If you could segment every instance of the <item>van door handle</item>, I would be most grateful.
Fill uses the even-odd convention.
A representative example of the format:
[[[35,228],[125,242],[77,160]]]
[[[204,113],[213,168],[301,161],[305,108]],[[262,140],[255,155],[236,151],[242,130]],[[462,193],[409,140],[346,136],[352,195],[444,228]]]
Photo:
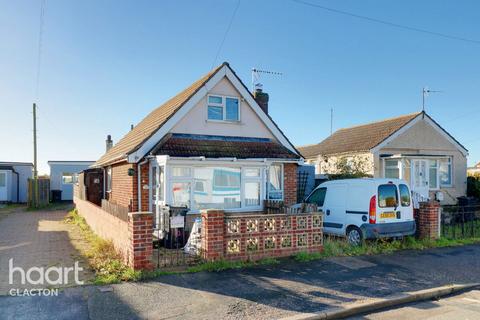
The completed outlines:
[[[328,215],[330,215],[330,210],[328,208],[326,211],[327,216]]]

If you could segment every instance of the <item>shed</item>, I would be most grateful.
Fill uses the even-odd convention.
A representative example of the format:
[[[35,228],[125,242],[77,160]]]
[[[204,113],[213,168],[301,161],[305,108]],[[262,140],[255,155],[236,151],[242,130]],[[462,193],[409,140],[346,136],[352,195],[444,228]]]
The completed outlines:
[[[0,162],[0,203],[23,203],[27,202],[28,179],[33,177],[33,164],[25,162]]]
[[[57,190],[61,192],[61,201],[69,201],[73,200],[73,184],[78,182],[78,174],[82,171],[89,168],[95,161],[48,161],[50,168],[50,185],[51,191]]]

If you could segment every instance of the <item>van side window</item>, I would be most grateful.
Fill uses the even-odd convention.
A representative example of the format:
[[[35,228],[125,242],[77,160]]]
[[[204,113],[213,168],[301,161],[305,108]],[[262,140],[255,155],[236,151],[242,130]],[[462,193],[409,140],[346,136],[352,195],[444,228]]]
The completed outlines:
[[[404,184],[400,184],[399,187],[400,196],[400,200],[402,207],[406,207],[410,206],[411,201],[410,198],[410,193],[408,187]]]
[[[307,198],[306,202],[309,203],[314,203],[321,207],[322,206],[323,206],[326,194],[327,188],[320,188],[316,190]]]
[[[383,184],[378,187],[378,201],[379,207],[383,208],[388,207],[397,207],[398,205],[398,198],[397,189],[396,185],[392,184]]]

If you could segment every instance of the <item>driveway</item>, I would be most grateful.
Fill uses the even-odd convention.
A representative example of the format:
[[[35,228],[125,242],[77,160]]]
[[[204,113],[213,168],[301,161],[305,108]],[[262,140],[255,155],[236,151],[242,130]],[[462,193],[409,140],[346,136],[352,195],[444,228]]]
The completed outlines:
[[[43,211],[26,211],[22,209],[12,211],[8,213],[0,212],[0,295],[6,295],[11,288],[20,289],[63,287],[74,285],[74,275],[71,271],[68,276],[68,281],[60,285],[34,285],[21,282],[21,273],[18,271],[14,273],[12,285],[9,281],[9,262],[11,258],[14,267],[21,267],[26,272],[33,267],[45,268],[52,267],[74,267],[75,261],[79,261],[79,266],[85,269],[79,276],[79,280],[88,281],[93,278],[93,273],[87,268],[88,264],[80,254],[80,250],[87,245],[76,227],[62,222],[67,213],[67,210]],[[32,272],[31,278],[35,280],[40,278],[39,272]],[[52,273],[51,278],[55,281],[57,273]]]
[[[351,303],[384,297],[401,292],[409,292],[456,283],[480,282],[480,245],[418,251],[406,251],[388,255],[349,257],[312,261],[307,263],[285,262],[278,265],[228,271],[164,276],[151,281],[119,284],[106,287],[85,286],[65,289],[58,297],[0,297],[0,309],[5,319],[30,319],[33,313],[37,319],[242,319],[275,319],[324,310],[334,307],[345,308]]]

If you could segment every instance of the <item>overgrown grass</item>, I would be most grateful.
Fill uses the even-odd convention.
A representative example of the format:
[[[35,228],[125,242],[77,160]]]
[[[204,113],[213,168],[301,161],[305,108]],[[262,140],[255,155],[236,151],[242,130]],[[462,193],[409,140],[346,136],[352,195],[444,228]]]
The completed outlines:
[[[83,217],[80,216],[75,209],[70,211],[65,219],[67,223],[73,224],[79,227],[84,237],[90,244],[90,249],[84,252],[85,255],[88,259],[90,266],[95,270],[95,284],[106,284],[117,283],[123,281],[133,281],[140,280],[143,274],[139,271],[135,271],[131,268],[125,265],[122,261],[122,257],[115,249],[112,242],[103,239],[97,236],[90,228]]]
[[[401,250],[422,250],[432,248],[446,247],[480,243],[480,238],[451,239],[443,237],[437,240],[424,239],[422,240],[411,237],[406,237],[401,240],[380,239],[372,241],[365,241],[361,246],[351,246],[345,239],[333,238],[329,238],[325,239],[324,244],[323,251],[314,253],[301,252],[294,255],[294,260],[301,262],[305,262],[324,258],[342,256],[374,255],[375,254],[389,254]]]
[[[73,203],[69,202],[59,202],[57,203],[50,203],[36,207],[28,207],[27,206],[26,211],[44,211],[63,210],[71,210],[73,206]]]

